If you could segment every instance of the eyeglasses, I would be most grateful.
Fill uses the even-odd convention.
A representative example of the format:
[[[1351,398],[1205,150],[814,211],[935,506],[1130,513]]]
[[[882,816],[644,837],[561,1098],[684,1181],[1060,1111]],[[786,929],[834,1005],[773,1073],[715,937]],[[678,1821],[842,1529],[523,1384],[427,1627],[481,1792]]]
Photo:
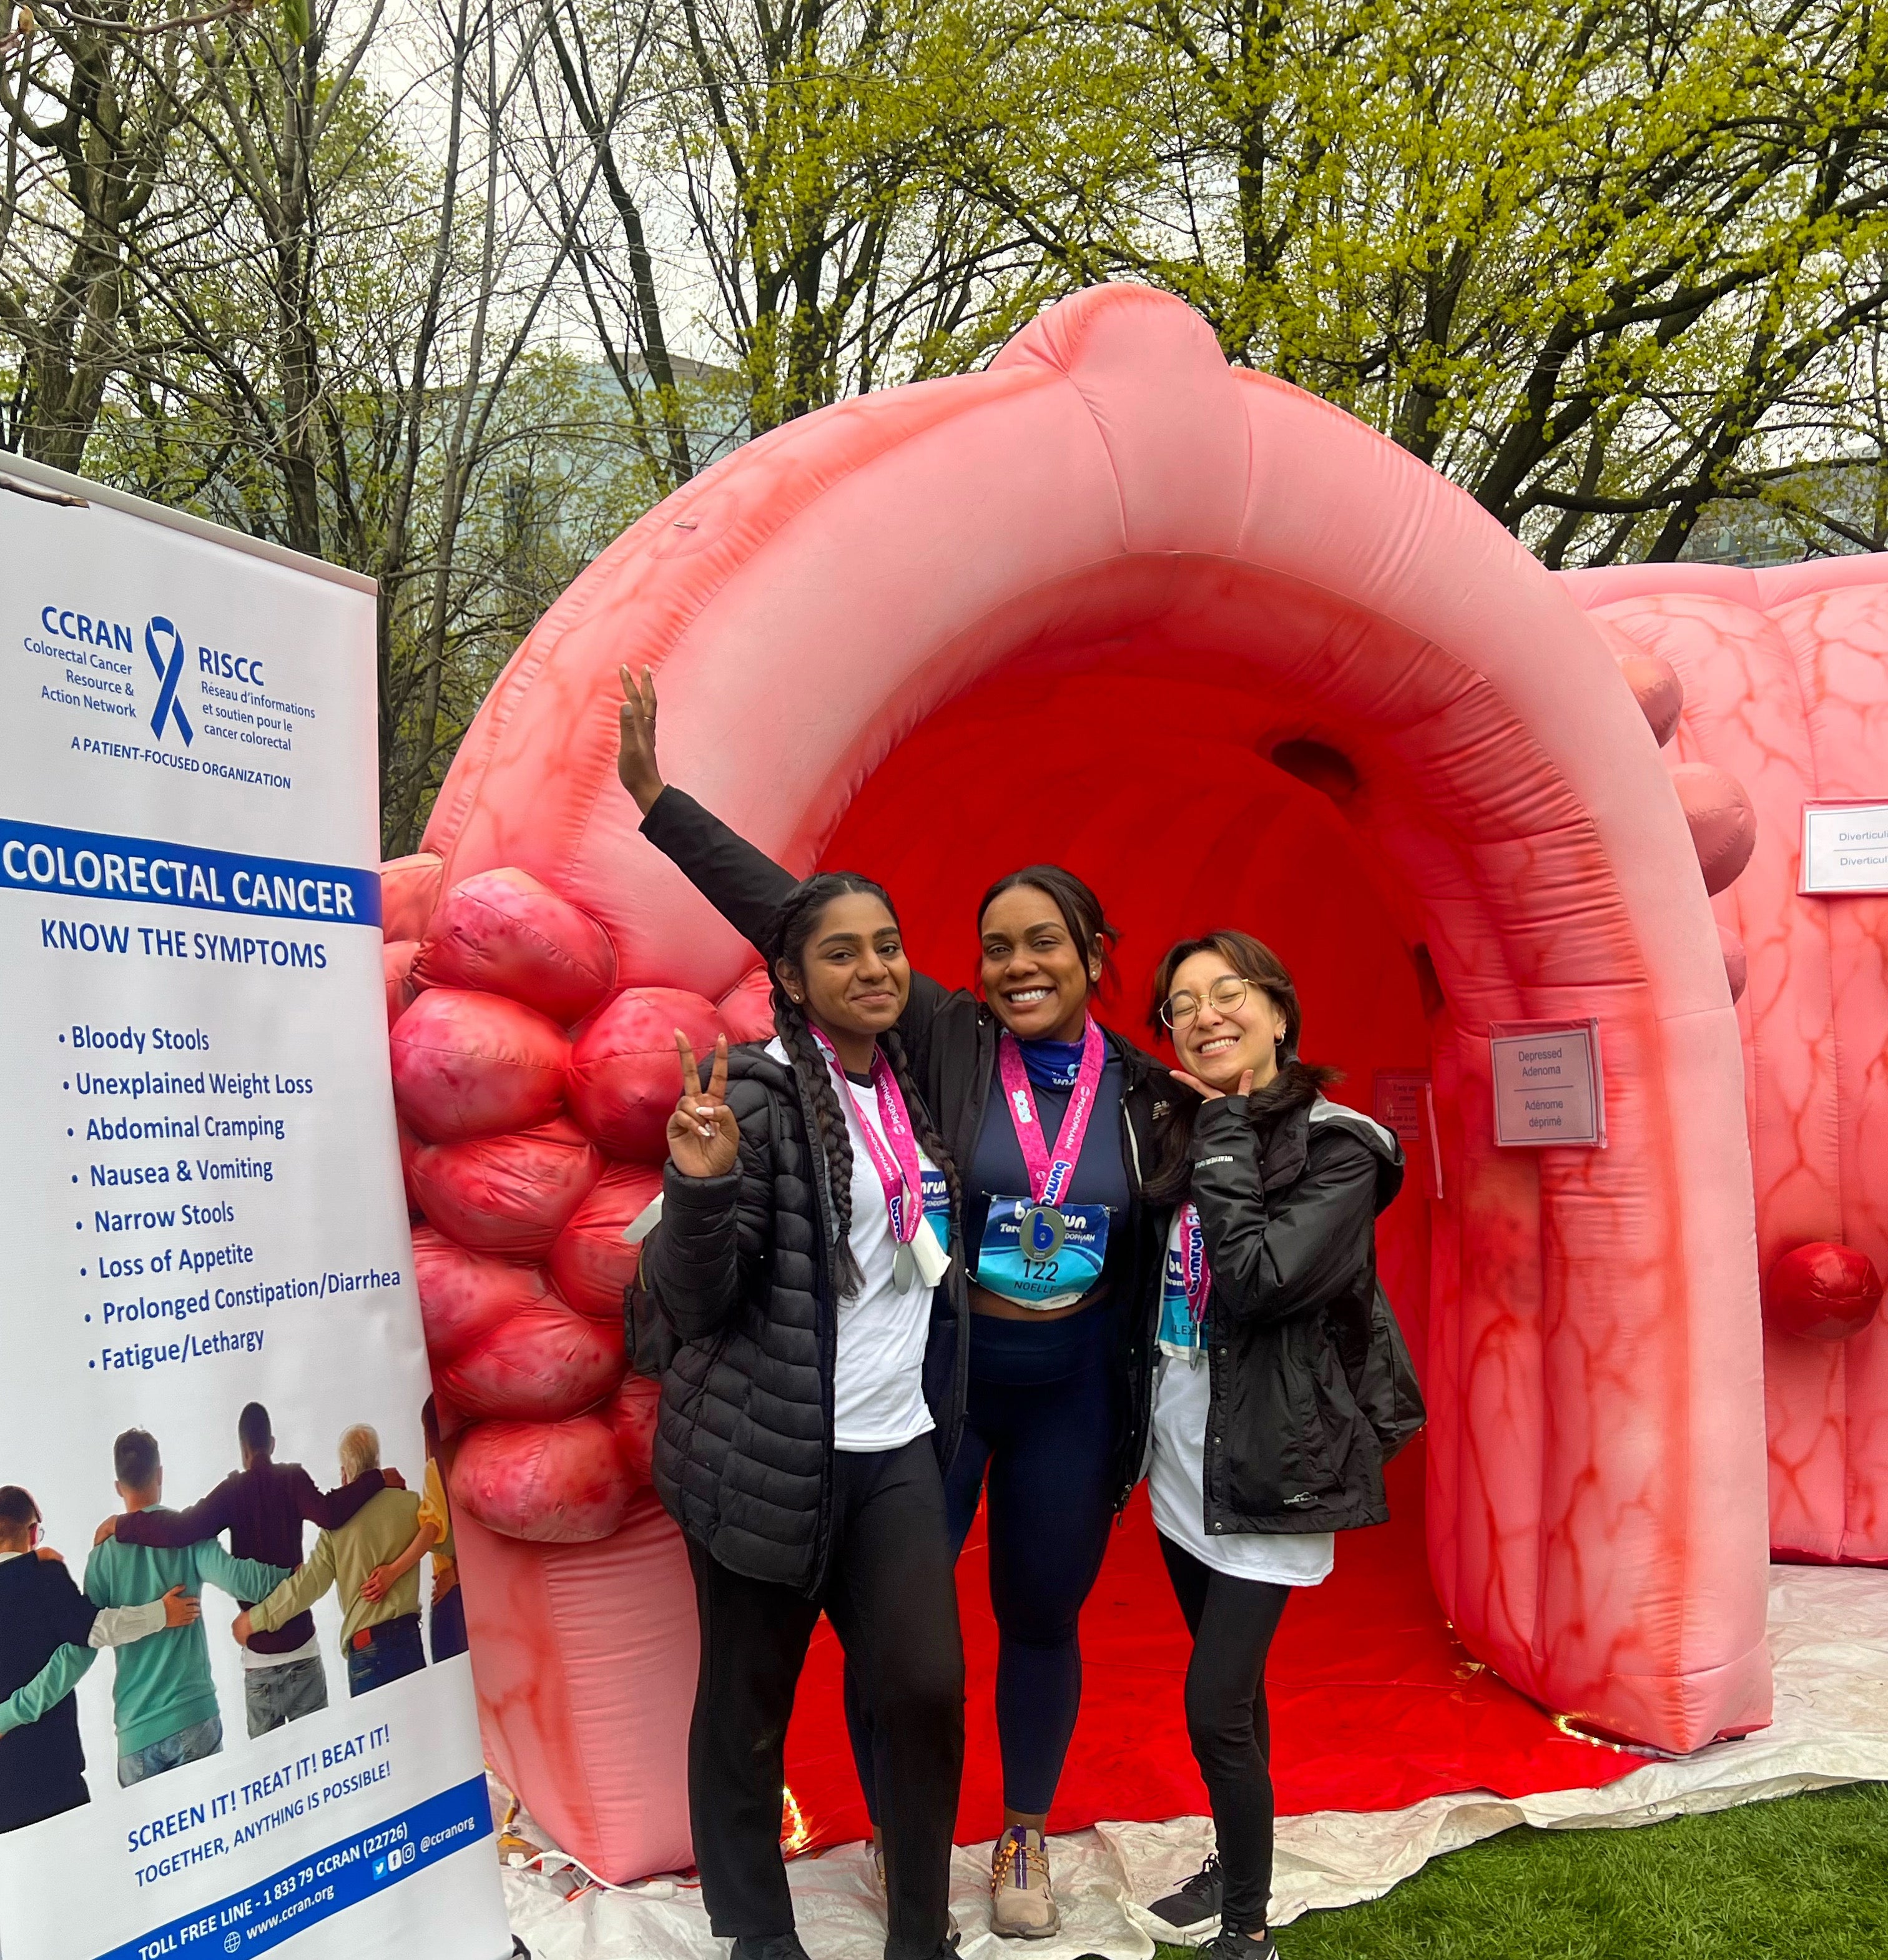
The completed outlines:
[[[1213,983],[1208,991],[1207,1001],[1221,1014],[1231,1014],[1246,1003],[1252,983],[1235,975],[1225,975]],[[1159,1010],[1161,1021],[1171,1030],[1187,1025],[1197,1017],[1202,1003],[1191,993],[1183,992],[1171,996],[1162,1004]]]

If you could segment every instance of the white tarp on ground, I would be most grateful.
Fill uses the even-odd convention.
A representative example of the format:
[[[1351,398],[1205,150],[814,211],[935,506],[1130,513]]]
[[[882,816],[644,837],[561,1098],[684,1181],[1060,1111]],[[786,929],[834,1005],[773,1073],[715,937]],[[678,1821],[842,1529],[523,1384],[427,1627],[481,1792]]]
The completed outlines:
[[[1683,1761],[1654,1761],[1607,1787],[1506,1799],[1483,1792],[1438,1797],[1403,1810],[1378,1813],[1320,1812],[1280,1820],[1274,1882],[1275,1923],[1379,1896],[1432,1858],[1522,1823],[1549,1828],[1628,1827],[1842,1783],[1888,1779],[1888,1573],[1778,1566],[1772,1573],[1769,1632],[1777,1681],[1775,1722],[1758,1736],[1712,1746]],[[1060,1939],[1031,1943],[1031,1960],[1149,1960],[1158,1923],[1135,1903],[1159,1897],[1197,1869],[1212,1844],[1209,1820],[1190,1817],[1165,1824],[1109,1824],[1051,1841],[1051,1864],[1064,1927]],[[663,1879],[621,1890],[590,1885],[559,1853],[504,1873],[512,1925],[539,1960],[721,1960],[726,1946],[712,1937],[694,1882]],[[863,1847],[853,1844],[789,1865],[799,1933],[814,1960],[880,1960],[885,1931]],[[965,1960],[1012,1960],[1014,1946],[994,1939],[987,1921],[988,1845],[959,1847],[954,1863],[952,1898]],[[542,1844],[529,1817],[520,1816],[513,1833]]]

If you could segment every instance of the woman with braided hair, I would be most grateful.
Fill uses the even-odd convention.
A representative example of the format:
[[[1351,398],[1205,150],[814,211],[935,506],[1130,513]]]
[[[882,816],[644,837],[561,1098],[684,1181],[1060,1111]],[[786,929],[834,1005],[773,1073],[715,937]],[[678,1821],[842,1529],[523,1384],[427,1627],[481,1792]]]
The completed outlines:
[[[685,1535],[697,1588],[701,1657],[688,1753],[694,1848],[714,1933],[733,1939],[734,1960],[803,1960],[780,1846],[785,1734],[810,1636],[823,1609],[873,1702],[875,1779],[882,1798],[888,1908],[888,1960],[934,1960],[952,1950],[947,1882],[963,1755],[963,1663],[942,1475],[961,1431],[967,1316],[955,1174],[895,1032],[911,988],[896,915],[882,889],[855,874],[822,873],[790,890],[767,937],[777,1037],[764,1047],[717,1045],[707,1083],[679,1032],[682,1096],[669,1120],[661,1218],[641,1257],[637,1314],[666,1324],[675,1350],[664,1372],[653,1465],[655,1487]]]
[[[999,1635],[995,1701],[1003,1767],[1005,1827],[992,1849],[990,1926],[1003,1938],[1046,1939],[1060,1930],[1044,1834],[1081,1704],[1079,1615],[1103,1563],[1111,1522],[1135,1485],[1144,1451],[1169,1207],[1149,1194],[1157,1118],[1174,1093],[1162,1064],[1097,1023],[1092,1011],[1116,935],[1093,891],[1067,869],[1038,864],[997,880],[977,908],[981,985],[975,994],[916,974],[897,1032],[963,1176],[970,1313],[962,1442],[946,1468],[946,1497],[953,1548],[963,1545],[987,1490],[990,1599]],[[642,831],[738,929],[760,946],[792,876],[662,776],[656,762],[654,681],[621,672],[618,776],[644,815]],[[856,1669],[847,1669],[846,1712],[875,1841],[884,1836],[871,1698]]]

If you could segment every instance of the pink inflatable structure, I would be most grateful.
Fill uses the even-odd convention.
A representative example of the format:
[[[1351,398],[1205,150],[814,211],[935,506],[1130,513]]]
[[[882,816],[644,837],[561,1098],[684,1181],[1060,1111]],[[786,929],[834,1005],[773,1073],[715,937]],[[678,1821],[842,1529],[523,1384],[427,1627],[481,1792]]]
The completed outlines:
[[[1120,1025],[1136,1032],[1146,974],[1174,934],[1229,921],[1277,945],[1307,1002],[1306,1045],[1367,1106],[1380,1073],[1429,1080],[1405,1191],[1380,1227],[1384,1274],[1423,1373],[1432,1415],[1426,1513],[1434,1588],[1460,1639],[1524,1694],[1594,1729],[1681,1752],[1769,1720],[1765,1596],[1769,1540],[1816,1557],[1887,1556],[1888,1337],[1852,1330],[1888,1252],[1866,1169],[1882,1141],[1883,902],[1794,900],[1796,808],[1805,795],[1864,793],[1888,696],[1888,574],[1842,592],[1667,568],[1569,582],[1549,574],[1472,501],[1403,451],[1317,399],[1225,363],[1205,324],[1174,299],[1120,286],[1084,292],[1035,321],[984,372],[849,401],[755,441],[638,521],[550,609],[497,682],[453,764],[418,856],[386,868],[389,1017],[423,1301],[456,1504],[475,1668],[491,1758],[565,1845],[614,1878],[688,1862],[682,1748],[693,1689],[694,1615],[684,1556],[647,1485],[651,1391],[624,1371],[618,1304],[637,1257],[621,1234],[656,1188],[677,1026],[697,1042],[765,1030],[756,957],[649,846],[614,775],[618,667],[658,669],[666,773],[790,867],[844,862],[888,882],[921,965],[967,980],[975,894],[1015,863],[1059,858],[1094,881],[1127,932]],[[1490,1024],[1592,1020],[1604,1062],[1606,1148],[1497,1146]],[[1766,1530],[1766,1361],[1772,1442]]]
[[[1680,768],[1700,762],[1729,771],[1747,791],[1756,816],[1755,853],[1745,873],[1713,900],[1719,924],[1747,966],[1748,985],[1740,1005],[1763,1300],[1771,1540],[1779,1557],[1823,1561],[1888,1562],[1888,1333],[1876,1312],[1888,1246],[1888,897],[1861,893],[1832,899],[1800,892],[1804,804],[1877,800],[1888,794],[1888,565],[1862,556],[1755,572],[1715,567],[1645,567],[1571,575],[1574,597],[1607,631],[1669,666],[1684,696],[1672,751]]]

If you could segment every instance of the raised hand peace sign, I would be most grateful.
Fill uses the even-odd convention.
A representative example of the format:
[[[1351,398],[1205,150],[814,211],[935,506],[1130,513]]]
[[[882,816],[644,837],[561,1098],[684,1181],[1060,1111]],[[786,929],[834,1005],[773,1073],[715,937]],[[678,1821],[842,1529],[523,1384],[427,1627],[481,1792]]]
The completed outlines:
[[[682,1092],[666,1125],[669,1157],[684,1176],[707,1178],[726,1175],[736,1167],[739,1132],[736,1117],[726,1102],[729,1046],[725,1036],[717,1036],[709,1083],[706,1090],[701,1089],[698,1063],[684,1032],[676,1030],[675,1038],[682,1071]]]
[[[640,683],[633,679],[628,666],[619,667],[619,679],[625,698],[619,709],[618,778],[646,816],[664,787],[656,760],[656,700],[653,673],[645,666]]]

